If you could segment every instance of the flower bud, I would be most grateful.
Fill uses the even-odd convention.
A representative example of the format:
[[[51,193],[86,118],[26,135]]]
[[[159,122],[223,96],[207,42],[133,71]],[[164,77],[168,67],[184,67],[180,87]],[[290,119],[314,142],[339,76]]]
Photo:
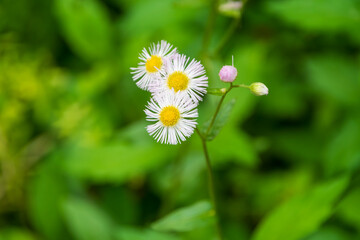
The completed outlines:
[[[269,91],[268,92],[268,88],[264,84],[259,82],[254,82],[256,83],[252,83],[249,87],[249,88],[253,94],[255,94],[257,96],[267,95]]]
[[[219,73],[219,75],[220,79],[224,82],[232,82],[236,79],[237,75],[237,69],[235,67],[227,65],[223,66]]]
[[[231,1],[224,3],[219,6],[219,12],[227,16],[232,17],[239,18],[240,16],[240,10],[243,6],[243,3],[240,1]]]

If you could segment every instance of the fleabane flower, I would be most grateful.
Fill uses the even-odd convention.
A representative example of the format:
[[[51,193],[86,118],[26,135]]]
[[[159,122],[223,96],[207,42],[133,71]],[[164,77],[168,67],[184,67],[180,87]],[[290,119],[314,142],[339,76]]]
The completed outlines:
[[[176,54],[168,61],[165,68],[160,71],[161,76],[158,80],[153,82],[149,89],[154,95],[161,94],[169,94],[173,91],[184,97],[186,96],[189,97],[196,103],[202,100],[202,96],[206,93],[206,89],[208,85],[208,79],[203,65],[198,61],[194,59],[190,61],[190,58],[184,55]]]
[[[156,44],[154,42],[148,49],[144,48],[140,54],[139,59],[141,60],[137,68],[131,68],[133,76],[132,78],[136,83],[138,87],[144,90],[149,90],[149,86],[153,80],[158,78],[160,74],[160,71],[164,69],[166,61],[168,62],[167,58],[171,57],[172,55],[176,53],[176,48],[172,48],[174,47],[166,41],[162,40],[161,42]]]
[[[197,124],[196,119],[198,117],[197,104],[192,101],[189,97],[173,92],[170,94],[159,94],[150,99],[144,111],[146,115],[146,119],[155,123],[147,126],[147,130],[150,135],[154,137],[155,140],[162,143],[175,145],[185,140],[192,135]]]

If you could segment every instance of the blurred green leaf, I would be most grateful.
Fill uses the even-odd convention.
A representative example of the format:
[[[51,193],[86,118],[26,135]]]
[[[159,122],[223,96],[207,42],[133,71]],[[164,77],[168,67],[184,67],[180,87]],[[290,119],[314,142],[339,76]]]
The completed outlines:
[[[209,132],[207,136],[207,141],[211,141],[212,140],[216,137],[227,122],[228,119],[235,104],[236,101],[237,100],[233,99],[226,103],[227,104],[222,105],[216,118],[212,127]],[[202,128],[203,135],[204,134],[206,134],[208,128],[212,120],[212,118],[205,122]]]
[[[254,177],[240,176],[245,174],[243,173],[233,174],[238,183],[239,192],[244,191],[240,189],[245,189],[250,192],[251,198],[251,205],[252,211],[258,216],[262,216],[275,208],[285,200],[304,193],[311,187],[313,182],[312,180],[313,176],[305,169],[302,170],[290,171],[279,172],[281,171],[265,174],[261,174],[260,176]],[[255,183],[249,187],[248,184],[250,181]]]
[[[73,175],[83,179],[87,179],[93,182],[113,182],[120,183],[126,181],[155,169],[166,161],[171,160],[176,153],[177,146],[173,146],[163,145],[158,143],[148,135],[144,127],[144,121],[140,124],[135,124],[135,126],[124,130],[125,133],[120,141],[115,141],[99,146],[81,146],[69,148],[66,164],[66,169]],[[130,139],[127,135],[136,130],[137,128],[141,128],[141,131],[137,131],[140,135],[133,135]]]
[[[217,231],[215,227],[207,226],[209,227],[199,228],[189,232],[183,232],[181,235],[183,240],[216,240],[218,239],[217,235],[218,235],[216,231]]]
[[[356,5],[356,1],[350,0],[340,0],[342,1],[334,0],[285,0],[283,1],[274,1],[266,2],[266,7],[270,12],[275,14],[283,20],[304,29],[326,31],[342,31],[350,27],[354,27],[360,25],[360,16],[358,6]]]
[[[185,145],[181,161],[175,161],[159,169],[152,174],[151,179],[155,186],[156,191],[161,193],[166,192],[167,194],[162,195],[163,202],[165,203],[162,209],[161,213],[166,213],[173,209],[174,207],[179,205],[182,206],[194,202],[194,199],[201,199],[204,195],[207,189],[203,189],[203,185],[206,184],[206,179],[204,175],[205,162],[203,154],[199,149],[192,151],[186,152],[186,147]],[[197,181],[193,181],[193,179],[198,179]]]
[[[277,52],[271,55],[271,60],[266,63],[264,67],[263,73],[266,78],[268,88],[271,90],[270,95],[266,96],[266,99],[262,98],[258,99],[259,103],[262,106],[261,111],[270,116],[275,116],[282,119],[296,119],[302,116],[306,110],[306,103],[305,99],[307,88],[303,86],[303,82],[298,79],[298,74],[293,72],[293,68],[289,67],[288,62],[284,63],[285,53],[281,51],[275,51]],[[291,39],[286,41],[292,41]]]
[[[208,4],[209,4],[207,0],[177,0],[173,2],[177,5],[175,6],[177,6],[185,8],[199,8],[208,6]]]
[[[135,224],[138,218],[141,211],[138,207],[139,202],[135,193],[134,194],[131,190],[124,186],[112,185],[108,186],[105,186],[101,188],[98,194],[97,202],[101,207],[109,216],[114,222],[124,224]]]
[[[18,228],[4,228],[0,230],[0,239],[3,240],[34,240],[38,239],[29,231],[24,229]]]
[[[293,198],[281,205],[269,214],[260,224],[257,228],[252,238],[254,240],[281,240],[285,239],[290,240],[296,240],[305,237],[317,229],[333,212],[333,205],[346,187],[348,183],[348,177],[342,177],[328,182],[327,182],[304,194]]]
[[[354,236],[352,236],[345,231],[334,226],[329,226],[331,227],[325,227],[320,229],[320,230],[306,238],[303,240],[348,240],[355,239]]]
[[[173,212],[152,224],[152,228],[159,231],[171,231],[184,232],[207,226],[214,223],[214,211],[210,203],[206,201],[201,201],[190,206],[179,209]]]
[[[356,118],[351,118],[349,117],[346,122],[335,131],[333,138],[329,142],[325,150],[324,163],[323,161],[325,171],[328,175],[332,175],[339,172],[346,171],[352,172],[360,166],[360,134],[359,136],[360,128],[360,120]]]
[[[315,134],[309,134],[310,129],[306,129],[298,128],[294,129],[285,127],[273,133],[274,135],[270,137],[271,141],[272,141],[271,146],[272,151],[276,152],[281,155],[286,157],[285,161],[297,162],[301,161],[303,162],[312,163],[320,160],[322,156],[318,148],[324,145],[323,141],[322,136],[320,137]],[[306,149],[306,151],[303,150]]]
[[[67,197],[68,191],[64,182],[64,176],[62,176],[61,162],[59,158],[55,157],[52,157],[40,165],[30,182],[28,191],[29,201],[29,215],[35,228],[48,239],[63,239],[64,228],[61,217],[61,211],[60,209],[62,201]]]
[[[150,1],[144,0],[140,0],[133,3],[124,16],[124,21],[120,21],[120,30],[122,35],[125,35],[131,39],[134,37],[137,38],[141,36],[146,38],[150,41],[154,39],[156,41],[160,40],[159,36],[167,35],[168,40],[179,47],[184,44],[189,43],[194,44],[194,38],[201,37],[201,33],[199,36],[190,35],[191,33],[195,33],[198,27],[193,24],[196,17],[202,17],[201,12],[202,8],[190,8],[182,5],[180,1],[168,0],[154,0]],[[190,2],[193,4],[200,1],[205,1],[203,0],[198,0]],[[192,29],[187,27],[192,26]]]
[[[141,147],[141,148],[123,143],[116,144],[112,143],[105,146],[93,148],[78,148],[70,155],[67,164],[69,172],[81,178],[90,180],[96,182],[116,182],[120,183],[147,172],[154,169],[172,156],[174,156],[174,152],[170,148],[158,145],[150,145]]]
[[[221,132],[218,137],[208,144],[209,151],[215,162],[222,163],[228,161],[232,161],[246,166],[253,167],[256,165],[259,159],[258,158],[257,153],[251,140],[249,136],[243,132],[239,130],[234,126],[229,124],[225,126]]]
[[[122,227],[117,230],[116,237],[117,240],[177,240],[181,239],[173,235],[164,233],[157,232],[149,229],[139,229],[132,227]]]
[[[111,81],[113,81],[112,74],[112,66],[107,63],[103,63],[94,65],[92,69],[88,71],[83,74],[75,76],[77,79],[75,87],[79,100],[84,98],[89,99],[93,98],[97,95],[101,94],[111,85]]]
[[[337,210],[337,214],[346,222],[353,226],[360,231],[360,204],[359,206],[360,200],[360,190],[359,188],[354,190],[343,199],[339,205],[338,209]]]
[[[89,0],[85,1],[79,0],[56,0],[56,11],[59,22],[63,30],[66,39],[74,51],[86,60],[95,60],[101,58],[103,58],[109,54],[112,46],[112,37],[110,21],[105,8],[96,0]]]
[[[66,200],[63,205],[63,212],[68,228],[73,236],[77,240],[110,240],[114,238],[112,236],[113,232],[113,226],[110,220],[102,211],[88,201],[73,197]]]
[[[358,93],[360,89],[359,78],[359,74],[358,67],[349,59],[339,56],[328,56],[315,56],[310,58],[306,61],[306,65],[308,74],[308,78],[313,89],[316,94],[327,96],[332,98],[342,103],[347,104],[352,104],[354,105],[359,103]]]

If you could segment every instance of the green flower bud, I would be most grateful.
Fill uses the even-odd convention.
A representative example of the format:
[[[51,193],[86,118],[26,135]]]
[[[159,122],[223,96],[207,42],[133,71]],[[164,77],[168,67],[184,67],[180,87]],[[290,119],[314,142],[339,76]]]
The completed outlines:
[[[249,87],[249,88],[254,95],[258,96],[267,95],[269,91],[267,87],[263,83],[259,82],[254,82],[256,83],[252,83]]]

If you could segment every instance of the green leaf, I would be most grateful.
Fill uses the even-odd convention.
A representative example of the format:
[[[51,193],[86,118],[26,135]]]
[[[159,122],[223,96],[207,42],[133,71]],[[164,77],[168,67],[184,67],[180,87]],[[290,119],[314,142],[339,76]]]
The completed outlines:
[[[173,146],[163,145],[158,143],[148,135],[144,127],[146,122],[141,122],[141,124],[136,123],[132,126],[128,126],[120,135],[120,139],[100,146],[77,146],[69,149],[66,164],[66,170],[72,175],[83,179],[87,179],[93,182],[112,182],[121,183],[155,169],[174,156],[177,152],[178,146]]]
[[[75,239],[80,240],[112,240],[113,228],[111,221],[108,218],[102,211],[92,204],[84,200],[76,198],[70,198],[63,204],[63,211],[66,223],[71,233]]]
[[[339,205],[337,212],[340,217],[348,223],[356,228],[360,231],[360,208],[359,204],[360,200],[360,190],[359,188],[354,190],[343,199]]]
[[[202,201],[187,207],[179,209],[173,212],[161,219],[152,224],[152,228],[159,231],[171,231],[184,232],[207,226],[214,222],[214,215],[215,213],[213,209],[211,204],[207,201]]]
[[[219,133],[226,123],[235,104],[236,100],[234,99],[232,99],[221,107],[219,112],[214,122],[214,123],[207,136],[207,140],[210,141],[214,139]],[[208,120],[208,121],[204,123],[204,125],[202,129],[203,133],[206,133],[207,129],[211,122],[211,119]]]
[[[358,94],[360,88],[358,80],[359,74],[358,68],[353,61],[344,57],[340,56],[324,55],[326,56],[315,56],[308,59],[306,63],[306,66],[310,83],[316,93],[324,95],[337,101],[349,105],[354,105],[358,106],[359,101]]]
[[[338,126],[338,128],[333,137],[329,142],[326,148],[323,164],[325,169],[326,173],[330,176],[336,173],[346,171],[351,172],[359,166],[360,162],[360,134],[359,136],[360,128],[360,120],[355,118],[348,118],[347,121],[342,124],[342,126]]]
[[[313,134],[309,134],[310,129],[306,128],[298,128],[294,129],[285,127],[276,131],[271,138],[272,144],[272,151],[273,151],[286,157],[284,160],[294,162],[307,162],[312,163],[319,159],[319,146],[321,146],[324,140]],[[306,151],[303,150],[306,149]]]
[[[173,165],[169,164],[166,169],[162,168],[152,174],[152,178],[154,183],[155,189],[158,189],[162,192],[167,194],[163,196],[163,201],[167,202],[167,209],[171,210],[174,203],[179,204],[191,202],[194,202],[194,199],[199,199],[203,196],[203,192],[198,189],[202,189],[207,179],[203,178],[204,170],[204,156],[202,152],[198,150],[200,148],[196,147],[196,150],[192,151],[190,150],[182,156],[182,160],[180,162]],[[193,181],[193,179],[200,179],[197,181]],[[191,145],[196,145],[193,141]],[[200,142],[199,143],[198,147],[201,147]]]
[[[147,229],[139,229],[131,227],[121,227],[116,233],[116,239],[121,240],[179,240],[179,238],[170,234],[157,232],[153,230]]]
[[[275,14],[282,19],[292,24],[305,29],[312,30],[338,31],[342,31],[350,26],[354,27],[360,23],[360,19],[359,10],[353,0],[340,0],[342,1],[334,0],[286,0],[284,1],[271,1],[267,2],[266,7],[270,12]]]
[[[56,0],[56,10],[57,16],[64,33],[66,40],[75,52],[85,59],[92,60],[103,58],[109,54],[112,47],[112,41],[110,21],[105,8],[96,0],[89,0],[85,1],[79,0]]]
[[[175,151],[171,151],[171,147],[158,145],[148,145],[139,147],[134,145],[130,145],[122,142],[117,143],[111,143],[106,146],[92,147],[80,147],[75,149],[70,155],[66,164],[69,173],[83,179],[89,179],[94,182],[114,182],[119,183],[123,182],[154,169],[171,157],[177,152]]]
[[[346,187],[348,183],[348,177],[342,177],[332,181],[327,182],[304,194],[293,198],[281,205],[268,215],[260,224],[257,228],[252,238],[254,240],[281,240],[285,239],[290,240],[296,240],[305,237],[316,230],[328,217],[330,217],[333,211],[333,205]]]
[[[24,229],[18,228],[4,228],[0,230],[0,239],[3,240],[34,240],[38,239],[29,231]]]
[[[223,128],[221,132],[213,141],[209,142],[208,146],[210,155],[213,156],[214,162],[219,162],[232,161],[246,166],[253,167],[258,163],[258,157],[254,145],[249,136],[243,132],[238,130],[238,129],[230,123]]]
[[[315,233],[304,239],[305,240],[349,240],[354,239],[355,236],[351,236],[350,234],[343,230],[335,226],[328,226],[330,227],[325,227],[321,229]]]
[[[64,177],[61,173],[61,167],[62,159],[54,157],[53,158],[47,159],[38,168],[30,182],[28,191],[29,201],[29,215],[34,227],[48,239],[63,239],[62,233],[64,232],[64,227],[62,222],[60,209],[62,200],[68,195],[66,187],[64,183]]]

